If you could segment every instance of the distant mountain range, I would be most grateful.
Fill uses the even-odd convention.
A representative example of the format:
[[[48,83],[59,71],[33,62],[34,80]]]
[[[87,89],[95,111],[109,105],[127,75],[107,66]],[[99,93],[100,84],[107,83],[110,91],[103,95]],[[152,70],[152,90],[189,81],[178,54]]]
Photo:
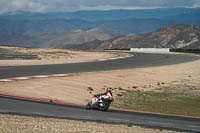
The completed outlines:
[[[152,32],[145,34],[126,36],[118,37],[114,39],[103,41],[97,40],[86,43],[79,45],[64,45],[63,48],[78,49],[86,50],[91,49],[99,50],[108,49],[116,49],[137,48],[179,48],[200,49],[200,33],[199,29],[197,29],[195,25],[189,24],[177,24],[175,25],[170,25],[166,27],[160,28]]]
[[[58,47],[64,44],[78,44],[82,43],[96,39],[102,40],[106,39],[110,39],[117,36],[122,34],[125,35],[143,34],[151,32],[159,28],[173,24],[193,24],[200,28],[200,8],[163,8],[161,9],[156,9],[134,10],[119,10],[97,11],[88,11],[66,12],[37,13],[33,12],[27,12],[21,11],[5,13],[0,15],[0,44],[7,44],[24,46],[31,47]],[[90,30],[98,27],[102,27],[106,33],[103,36],[103,32],[100,32],[101,35],[92,35],[88,34],[89,29]],[[72,33],[73,35],[72,40],[70,37]],[[102,39],[102,36],[106,37]],[[112,31],[112,35],[110,34]]]
[[[37,33],[32,34],[20,35],[14,35],[0,36],[0,43],[3,44],[7,44],[21,46],[35,47],[48,48],[60,48],[65,44],[74,44],[72,45],[80,44],[91,41],[96,40],[107,40],[121,35],[119,32],[107,30],[101,27],[96,27],[98,28],[91,29],[87,31],[81,30],[75,30],[63,32],[55,32],[41,33],[35,34]]]
[[[26,34],[50,32],[62,32],[74,30],[88,30],[97,27],[103,27],[110,30],[116,30],[124,34],[136,34],[147,33],[152,31],[158,28],[172,24],[194,24],[198,27],[200,27],[200,8],[164,8],[160,9],[156,9],[136,10],[119,10],[97,11],[84,11],[60,13],[45,13],[23,12],[13,12],[0,15],[0,35],[17,34]]]

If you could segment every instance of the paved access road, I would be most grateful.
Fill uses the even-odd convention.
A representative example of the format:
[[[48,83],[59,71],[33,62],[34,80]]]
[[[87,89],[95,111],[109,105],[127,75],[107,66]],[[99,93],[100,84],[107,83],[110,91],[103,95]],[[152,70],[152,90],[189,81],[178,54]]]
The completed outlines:
[[[121,111],[110,110],[107,112],[103,112],[92,110],[86,110],[82,107],[74,106],[63,106],[52,104],[47,104],[43,103],[26,101],[0,97],[0,113],[8,113],[25,115],[50,117],[71,119],[84,120],[94,121],[99,122],[104,122],[118,124],[138,125],[146,127],[150,127],[164,129],[168,129],[180,131],[196,132],[200,132],[200,119],[194,118],[190,118],[170,116],[159,115],[142,113]],[[5,67],[0,67],[0,79],[27,76],[42,75],[71,73],[86,72],[104,71],[134,68],[138,68],[156,66],[168,65],[192,61],[200,59],[200,57],[188,55],[154,54],[134,54],[134,56],[129,58],[122,59],[97,62],[80,63],[66,64],[53,65],[31,66]]]

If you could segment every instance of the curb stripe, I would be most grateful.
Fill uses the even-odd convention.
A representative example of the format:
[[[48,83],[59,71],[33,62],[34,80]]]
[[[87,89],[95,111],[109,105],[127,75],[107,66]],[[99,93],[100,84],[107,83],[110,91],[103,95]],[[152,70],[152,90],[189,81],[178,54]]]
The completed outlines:
[[[81,104],[77,104],[65,102],[60,101],[56,100],[45,99],[41,98],[37,98],[27,97],[19,96],[4,94],[0,94],[0,97],[12,98],[15,99],[24,100],[36,102],[51,103],[63,105],[67,105],[80,106],[84,107],[86,105]]]
[[[13,98],[18,99],[25,100],[34,101],[38,101],[43,102],[50,103],[50,100],[37,98],[26,97],[20,96],[10,95],[4,94],[0,94],[1,97]]]
[[[94,60],[96,61],[100,61],[113,60],[117,59],[128,58],[133,56],[135,55],[130,54],[129,55],[125,57],[121,57],[111,58],[106,58]]]
[[[66,77],[75,76],[79,74],[77,73],[70,73],[66,74],[61,74],[47,75],[42,75],[32,76],[22,77],[18,77],[6,79],[0,79],[0,82],[7,82],[11,81],[26,80],[31,79],[42,78],[57,77]]]
[[[1,79],[0,82],[9,82],[13,80],[5,79]]]

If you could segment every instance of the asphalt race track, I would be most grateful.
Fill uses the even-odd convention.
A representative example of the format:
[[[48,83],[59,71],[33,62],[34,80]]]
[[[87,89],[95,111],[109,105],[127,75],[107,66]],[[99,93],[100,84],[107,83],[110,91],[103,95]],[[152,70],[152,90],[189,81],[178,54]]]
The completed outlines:
[[[84,107],[79,106],[63,105],[54,104],[48,103],[36,102],[32,102],[24,100],[20,100],[9,98],[0,97],[0,113],[24,115],[29,116],[35,116],[48,117],[69,119],[82,120],[118,124],[137,125],[145,127],[164,129],[174,130],[178,131],[195,132],[200,132],[200,118],[190,118],[177,116],[173,116],[152,114],[147,114],[145,113],[111,110],[104,112],[93,110],[85,110]],[[200,59],[200,57],[182,54],[181,55],[163,54],[134,54],[134,56],[129,58],[97,62],[80,63],[66,64],[53,65],[31,66],[5,67],[0,67],[0,79],[27,76],[41,75],[56,74],[71,73],[88,72],[103,71],[125,69],[134,68],[138,68],[156,66],[169,65],[192,61]]]
[[[150,114],[141,113],[111,110],[104,112],[93,110],[87,110],[83,107],[75,107],[66,105],[64,106],[52,104],[48,104],[37,102],[30,102],[22,100],[18,100],[6,98],[0,98],[0,113],[13,114],[29,116],[49,117],[54,118],[70,119],[79,120],[84,120],[91,121],[108,123],[117,124],[136,125],[149,128],[153,128],[171,130],[177,131],[196,132],[200,132],[200,119],[196,119],[171,116],[156,115]]]
[[[167,54],[141,54],[137,53],[139,54],[134,54],[134,56],[132,57],[122,59],[103,61],[96,62],[78,63],[66,64],[48,65],[28,66],[12,66],[6,67],[4,66],[0,67],[0,79],[29,76],[41,75],[60,74],[72,73],[87,72],[105,71],[114,70],[126,69],[135,68],[139,68],[157,66],[168,65],[181,63],[195,60],[200,59],[200,57],[196,56],[187,55],[179,54],[181,55],[175,54],[177,55]]]

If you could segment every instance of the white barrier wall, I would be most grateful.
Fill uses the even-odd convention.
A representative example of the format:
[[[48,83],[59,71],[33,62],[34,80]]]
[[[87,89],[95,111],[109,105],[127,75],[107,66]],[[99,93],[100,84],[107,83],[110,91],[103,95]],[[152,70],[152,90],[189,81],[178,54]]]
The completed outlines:
[[[133,52],[170,52],[170,49],[168,48],[131,48],[130,51]]]

